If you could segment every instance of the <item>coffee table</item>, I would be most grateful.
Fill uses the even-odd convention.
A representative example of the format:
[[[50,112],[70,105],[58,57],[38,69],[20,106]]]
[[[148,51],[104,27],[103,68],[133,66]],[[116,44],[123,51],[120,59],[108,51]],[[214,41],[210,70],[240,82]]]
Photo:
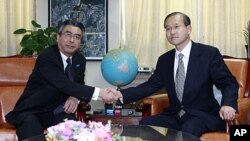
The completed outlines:
[[[200,141],[200,139],[196,137],[186,133],[179,131],[167,128],[159,127],[155,126],[135,125],[121,125],[115,124],[117,125],[112,125],[112,130],[118,133],[120,133],[121,137],[121,141]],[[26,140],[24,141],[46,141],[45,139],[45,135],[39,135]]]

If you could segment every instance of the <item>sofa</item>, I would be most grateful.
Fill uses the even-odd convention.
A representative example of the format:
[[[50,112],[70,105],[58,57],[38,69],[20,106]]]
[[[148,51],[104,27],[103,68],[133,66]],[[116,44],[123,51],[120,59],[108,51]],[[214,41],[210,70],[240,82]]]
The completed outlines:
[[[5,116],[6,114],[13,109],[15,104],[22,93],[26,85],[29,75],[30,75],[35,64],[36,58],[31,56],[27,57],[16,55],[15,56],[1,57],[0,58],[0,112],[0,141],[17,141],[16,131],[14,126],[5,121]],[[91,106],[83,101],[81,101],[79,105],[78,110],[76,113],[77,118],[82,121],[86,121],[85,116],[86,111],[90,110]]]
[[[250,100],[249,96],[250,88],[250,66],[249,61],[248,59],[234,58],[226,56],[224,56],[224,60],[226,64],[231,72],[236,78],[239,85],[238,98],[237,103],[238,101],[238,109],[239,111],[236,115],[236,116],[235,120],[231,121],[224,122],[227,126],[227,131],[225,132],[213,132],[205,133],[199,138],[203,141],[229,141],[229,135],[230,125],[235,124],[233,125],[246,124],[250,124]],[[137,111],[142,112],[142,117],[145,117],[157,114],[163,111],[164,109],[165,108],[169,106],[168,98],[167,93],[160,93],[162,94],[153,95],[146,98],[142,100],[142,102],[137,105],[136,109]]]

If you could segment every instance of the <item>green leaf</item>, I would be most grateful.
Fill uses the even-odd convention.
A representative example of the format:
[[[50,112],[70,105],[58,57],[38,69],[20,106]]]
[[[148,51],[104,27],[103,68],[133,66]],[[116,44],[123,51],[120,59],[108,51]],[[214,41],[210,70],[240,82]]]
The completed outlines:
[[[45,48],[49,46],[57,43],[56,39],[57,33],[57,29],[54,27],[48,27],[44,29],[41,28],[41,25],[36,22],[37,21],[32,20],[31,22],[34,28],[32,28],[32,30],[25,29],[23,28],[18,29],[12,33],[17,34],[24,34],[24,35],[20,43],[21,47],[22,45],[22,50],[20,53],[20,54],[27,55],[33,55],[33,53],[37,53],[40,54]]]
[[[245,40],[246,44],[249,45],[249,40],[250,26],[250,19],[247,23],[247,24],[244,30],[243,29],[243,33]]]
[[[48,45],[47,40],[48,37],[44,35],[38,35],[40,36],[36,36],[36,39],[38,43],[44,46],[47,46]]]
[[[53,33],[57,34],[55,33],[57,33],[57,29],[53,27],[49,27],[45,29],[45,33],[48,35],[52,34]]]
[[[35,50],[33,49],[37,47],[36,46],[40,45],[34,40],[30,39],[27,40],[26,40],[20,43],[20,45],[24,48],[29,48],[31,50]]]
[[[27,41],[32,39],[32,37],[29,33],[29,35],[24,35],[20,43],[20,44],[22,47],[24,43],[25,44]]]
[[[45,47],[43,46],[37,46],[35,50],[36,50],[37,54],[40,54],[44,51]]]
[[[22,28],[20,29],[18,29],[13,32],[13,34],[23,34],[27,32],[26,29]]]
[[[49,46],[54,45],[58,42],[57,41],[56,38],[52,37],[50,37],[49,36],[48,41]]]
[[[19,53],[22,55],[33,55],[34,51],[26,48],[22,48],[21,52]]]
[[[41,28],[41,25],[36,22],[37,21],[32,20],[32,22],[31,22],[33,26],[37,28]]]
[[[36,32],[39,34],[44,34],[44,30],[40,29]]]

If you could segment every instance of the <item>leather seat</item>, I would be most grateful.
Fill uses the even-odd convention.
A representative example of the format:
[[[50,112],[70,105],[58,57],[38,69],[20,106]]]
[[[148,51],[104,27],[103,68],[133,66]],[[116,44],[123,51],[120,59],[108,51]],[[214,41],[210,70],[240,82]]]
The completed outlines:
[[[15,104],[22,93],[26,85],[29,75],[30,75],[35,64],[36,59],[37,58],[33,57],[13,56],[10,56],[6,57],[0,57],[0,111],[0,141],[17,141],[16,130],[14,126],[9,123],[5,121],[5,115],[13,109]],[[80,101],[80,103],[78,107],[78,111],[76,113],[77,118],[81,121],[86,121],[85,117],[86,111],[90,111],[90,105],[84,102],[85,101]]]
[[[249,60],[247,59],[234,58],[226,56],[224,56],[224,60],[226,64],[231,72],[236,78],[239,85],[238,100],[237,99],[238,104],[238,108],[239,112],[236,115],[236,117],[234,121],[230,121],[226,122],[225,120],[225,124],[227,124],[227,132],[211,132],[203,134],[200,138],[203,141],[229,141],[229,128],[231,124],[250,124],[250,100],[249,96],[250,86],[250,69]],[[136,110],[142,112],[142,116],[144,117],[157,114],[163,111],[164,108],[169,106],[169,104],[168,97],[166,93],[162,93],[162,94],[153,95],[146,98],[142,100],[142,102],[138,104]]]

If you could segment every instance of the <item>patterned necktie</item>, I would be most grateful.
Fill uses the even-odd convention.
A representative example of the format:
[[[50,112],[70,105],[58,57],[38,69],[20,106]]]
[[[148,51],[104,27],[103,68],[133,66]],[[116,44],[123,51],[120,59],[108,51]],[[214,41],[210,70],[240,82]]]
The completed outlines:
[[[65,69],[65,73],[68,78],[72,81],[74,80],[72,67],[71,60],[69,57],[66,61],[67,63],[67,65]]]
[[[177,96],[180,102],[182,102],[183,93],[185,80],[185,73],[184,64],[182,59],[184,55],[180,53],[178,56],[179,57],[178,66],[176,74],[175,85]],[[184,112],[182,109],[179,114],[181,117],[184,113]]]

